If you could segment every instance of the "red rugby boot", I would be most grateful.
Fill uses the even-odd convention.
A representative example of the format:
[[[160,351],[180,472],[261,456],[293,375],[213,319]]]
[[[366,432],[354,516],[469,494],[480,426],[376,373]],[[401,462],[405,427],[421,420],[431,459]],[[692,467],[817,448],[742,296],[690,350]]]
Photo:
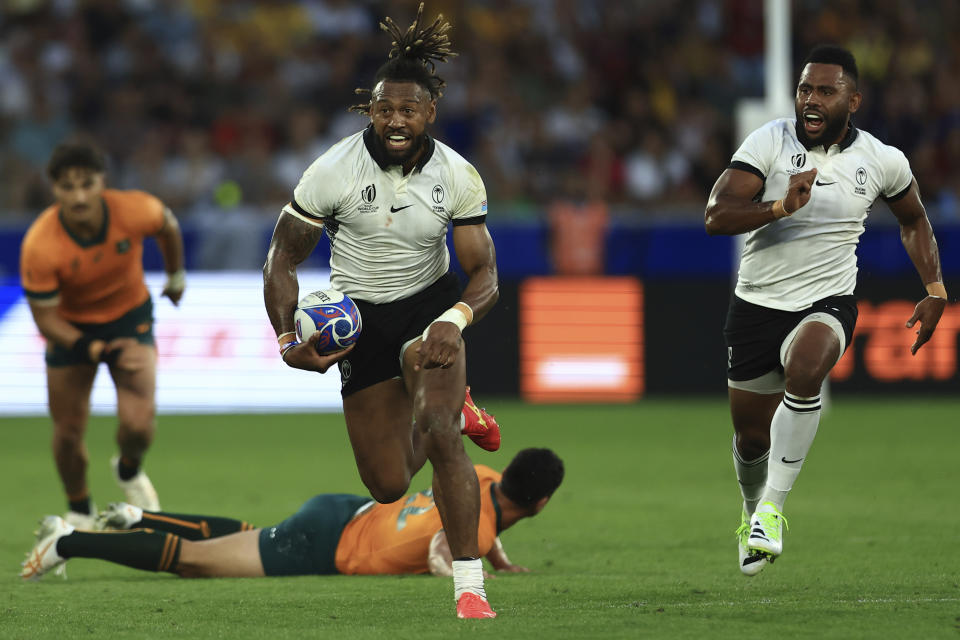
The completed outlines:
[[[501,442],[500,429],[494,417],[475,405],[470,395],[470,387],[467,385],[465,401],[462,410],[465,419],[462,434],[467,435],[472,441],[485,450],[490,451],[495,451],[499,449]]]
[[[460,597],[457,603],[457,617],[461,619],[472,619],[495,618],[497,615],[491,608],[487,600],[478,595],[468,591],[463,593]]]

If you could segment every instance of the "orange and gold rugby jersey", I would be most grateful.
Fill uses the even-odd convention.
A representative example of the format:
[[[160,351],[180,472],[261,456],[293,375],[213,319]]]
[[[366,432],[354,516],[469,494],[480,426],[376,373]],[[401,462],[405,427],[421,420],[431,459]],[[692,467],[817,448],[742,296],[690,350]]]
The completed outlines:
[[[360,574],[365,575],[421,573],[429,572],[428,557],[430,541],[443,526],[432,495],[432,489],[399,499],[391,504],[379,504],[351,520],[343,530],[337,549],[335,559],[337,570],[343,574]],[[484,556],[491,550],[499,530],[500,508],[493,491],[493,484],[499,482],[501,474],[483,465],[474,465],[480,483],[481,501],[478,537],[480,555]]]
[[[80,323],[102,323],[112,321],[145,302],[150,296],[144,281],[142,260],[143,238],[158,233],[164,224],[164,206],[156,197],[141,191],[120,191],[106,189],[102,194],[105,206],[104,226],[98,236],[90,240],[79,240],[69,232],[61,221],[59,204],[45,209],[28,229],[21,247],[21,282],[28,299],[39,300],[60,296],[59,313],[68,321]]]

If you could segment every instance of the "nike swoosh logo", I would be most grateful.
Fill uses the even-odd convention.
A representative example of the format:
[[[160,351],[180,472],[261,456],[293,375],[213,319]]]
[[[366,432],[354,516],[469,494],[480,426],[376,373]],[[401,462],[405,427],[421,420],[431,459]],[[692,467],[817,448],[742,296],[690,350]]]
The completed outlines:
[[[830,182],[821,182],[820,180],[816,180],[815,183],[818,186],[827,186],[831,185],[836,184],[836,181]]]
[[[410,207],[414,205],[410,204],[402,207],[396,208],[392,205],[390,208],[391,213],[395,213],[402,210]]]
[[[782,457],[781,460],[784,463],[790,464],[792,463],[796,463],[802,461],[803,459],[802,457],[798,459],[794,460],[788,460],[784,457]]]

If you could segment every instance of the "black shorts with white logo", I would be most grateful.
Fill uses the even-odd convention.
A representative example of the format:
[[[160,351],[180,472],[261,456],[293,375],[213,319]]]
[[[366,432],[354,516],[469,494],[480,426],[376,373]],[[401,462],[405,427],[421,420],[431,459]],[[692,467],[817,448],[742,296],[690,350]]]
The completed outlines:
[[[362,320],[362,331],[354,349],[346,358],[338,362],[342,383],[341,395],[345,397],[382,381],[401,376],[400,350],[406,342],[421,335],[429,324],[460,299],[461,287],[456,274],[448,272],[427,288],[407,298],[388,303],[376,304],[360,300],[354,300],[360,312]]]
[[[831,296],[815,302],[809,308],[799,311],[785,311],[757,305],[741,299],[734,294],[731,299],[724,329],[724,335],[728,350],[727,376],[729,380],[738,381],[752,380],[775,370],[783,370],[780,360],[780,349],[783,342],[790,333],[805,317],[814,313],[826,313],[836,318],[843,327],[846,347],[850,345],[858,314],[855,295]]]

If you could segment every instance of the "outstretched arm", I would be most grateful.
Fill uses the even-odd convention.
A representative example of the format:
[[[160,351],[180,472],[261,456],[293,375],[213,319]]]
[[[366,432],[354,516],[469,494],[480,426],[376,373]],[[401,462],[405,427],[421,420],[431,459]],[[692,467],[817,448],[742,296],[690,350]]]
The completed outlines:
[[[274,230],[263,271],[264,287],[264,300],[268,316],[278,338],[278,347],[295,341],[294,312],[298,301],[299,287],[296,268],[311,254],[322,234],[322,227],[306,223],[291,214],[281,213]],[[326,356],[320,356],[315,348],[319,334],[315,334],[309,341],[284,351],[282,357],[289,366],[323,373],[334,363],[345,355],[350,349]]]
[[[529,572],[528,568],[521,566],[512,564],[504,551],[500,538],[497,536],[493,547],[487,555],[485,556],[495,570],[505,572]]]
[[[936,240],[920,197],[918,185],[914,179],[908,193],[902,198],[888,205],[901,226],[901,240],[925,286],[928,295],[917,304],[913,315],[905,325],[911,329],[918,321],[922,327],[916,331],[917,339],[911,347],[912,355],[931,338],[947,303],[947,294],[942,278],[939,254]]]
[[[434,575],[448,577],[452,576],[452,556],[445,533],[441,528],[432,538],[429,549],[428,562],[430,573]],[[511,563],[505,552],[499,537],[496,537],[494,546],[485,556],[495,570],[505,572],[529,572],[528,568]],[[485,579],[491,576],[484,571]]]

